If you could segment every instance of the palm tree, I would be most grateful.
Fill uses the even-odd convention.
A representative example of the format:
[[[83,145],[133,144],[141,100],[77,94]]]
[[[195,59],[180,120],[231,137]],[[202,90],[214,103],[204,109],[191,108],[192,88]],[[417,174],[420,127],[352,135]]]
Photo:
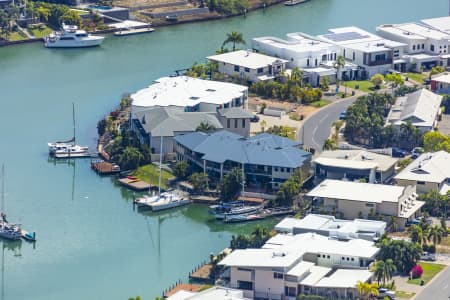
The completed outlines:
[[[385,266],[385,262],[381,260],[377,261],[376,261],[373,267],[373,269],[374,275],[379,285],[381,281],[382,281],[385,276],[384,272]]]
[[[291,72],[290,79],[296,83],[297,83],[301,86],[299,87],[303,87],[303,71],[298,68],[299,67],[294,67]]]
[[[427,234],[428,240],[430,240],[432,241],[434,246],[436,246],[436,244],[440,244],[443,236],[443,232],[442,227],[438,226],[440,225],[436,225],[429,228]]]
[[[384,263],[383,280],[383,284],[386,285],[386,281],[387,281],[391,280],[393,275],[397,270],[397,269],[392,259],[387,259]]]
[[[410,237],[412,241],[413,242],[418,243],[421,245],[422,245],[427,242],[427,237],[424,233],[422,229],[419,225],[412,225],[410,231]]]
[[[222,46],[223,49],[223,46],[229,43],[232,43],[233,45],[233,50],[234,52],[236,48],[236,44],[243,44],[245,45],[246,43],[243,37],[243,34],[236,31],[232,31],[231,33],[227,33],[227,37],[223,43]]]
[[[360,298],[362,300],[366,300],[371,299],[374,295],[375,297],[379,295],[378,286],[378,284],[374,283],[370,283],[358,281],[357,285],[356,286],[359,292]]]
[[[204,132],[207,133],[216,130],[216,127],[213,125],[206,122],[201,122],[196,129],[198,131]]]
[[[339,55],[333,63],[333,68],[337,69],[336,70],[336,84],[339,89],[339,82],[340,80],[339,75],[340,71],[345,65],[345,59],[343,56]]]
[[[328,138],[330,139],[326,139],[323,146],[323,150],[336,150],[338,147],[335,140]]]

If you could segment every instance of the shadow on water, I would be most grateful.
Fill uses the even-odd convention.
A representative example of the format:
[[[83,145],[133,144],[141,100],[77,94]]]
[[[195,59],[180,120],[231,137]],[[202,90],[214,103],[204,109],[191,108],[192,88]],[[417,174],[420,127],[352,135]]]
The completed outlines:
[[[13,253],[13,257],[18,257],[19,259],[22,255],[21,252],[22,240],[19,240],[13,241],[0,238],[0,241],[2,241],[2,247],[1,268],[1,290],[0,294],[1,296],[0,300],[5,300],[5,285],[6,277],[5,272],[6,274],[5,261],[5,250]]]

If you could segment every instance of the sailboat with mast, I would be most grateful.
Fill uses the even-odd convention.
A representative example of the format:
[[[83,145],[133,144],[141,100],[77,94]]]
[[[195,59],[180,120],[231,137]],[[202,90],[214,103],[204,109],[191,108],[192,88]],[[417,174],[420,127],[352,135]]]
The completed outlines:
[[[22,232],[19,224],[11,224],[7,222],[6,215],[4,212],[4,203],[5,199],[4,194],[4,176],[5,178],[4,171],[4,165],[2,165],[2,184],[1,205],[1,210],[0,231],[0,237],[11,240],[18,240],[22,237]]]
[[[72,103],[73,109],[73,136],[70,140],[66,141],[60,141],[48,143],[49,154],[56,158],[73,158],[90,157],[89,150],[87,146],[82,146],[76,145],[76,135],[75,116],[75,112],[74,103]]]
[[[162,193],[161,192],[162,165],[163,147],[163,138],[161,135],[160,148],[159,173],[158,192],[157,196],[145,196],[141,198],[137,199],[136,204],[137,203],[143,207],[147,207],[154,211],[158,211],[176,207],[186,205],[190,203],[190,199],[183,194],[179,191],[170,191]]]

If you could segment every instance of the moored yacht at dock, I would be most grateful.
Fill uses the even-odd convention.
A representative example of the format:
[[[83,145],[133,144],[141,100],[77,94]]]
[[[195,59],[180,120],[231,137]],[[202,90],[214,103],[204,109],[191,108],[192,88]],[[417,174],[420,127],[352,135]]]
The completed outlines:
[[[78,27],[74,25],[68,25],[62,24],[61,31],[56,31],[45,37],[44,41],[45,47],[50,48],[71,48],[88,47],[99,46],[103,42],[104,38],[103,36],[95,36],[88,33],[84,30],[78,30]]]
[[[304,3],[310,1],[308,0],[286,0],[284,3],[285,6],[293,6],[295,5]]]

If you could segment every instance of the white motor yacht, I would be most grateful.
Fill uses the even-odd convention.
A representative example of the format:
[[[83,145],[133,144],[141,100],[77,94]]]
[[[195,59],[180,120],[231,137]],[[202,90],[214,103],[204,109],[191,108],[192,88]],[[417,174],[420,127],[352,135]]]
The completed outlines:
[[[90,157],[90,153],[88,151],[88,147],[84,146],[74,145],[69,145],[68,147],[57,150],[52,155],[56,158],[75,158]]]
[[[103,36],[96,36],[89,34],[84,30],[78,30],[78,27],[74,25],[67,25],[63,24],[61,30],[53,32],[44,39],[45,47],[50,48],[66,48],[89,47],[98,46],[103,42],[104,38]]]

